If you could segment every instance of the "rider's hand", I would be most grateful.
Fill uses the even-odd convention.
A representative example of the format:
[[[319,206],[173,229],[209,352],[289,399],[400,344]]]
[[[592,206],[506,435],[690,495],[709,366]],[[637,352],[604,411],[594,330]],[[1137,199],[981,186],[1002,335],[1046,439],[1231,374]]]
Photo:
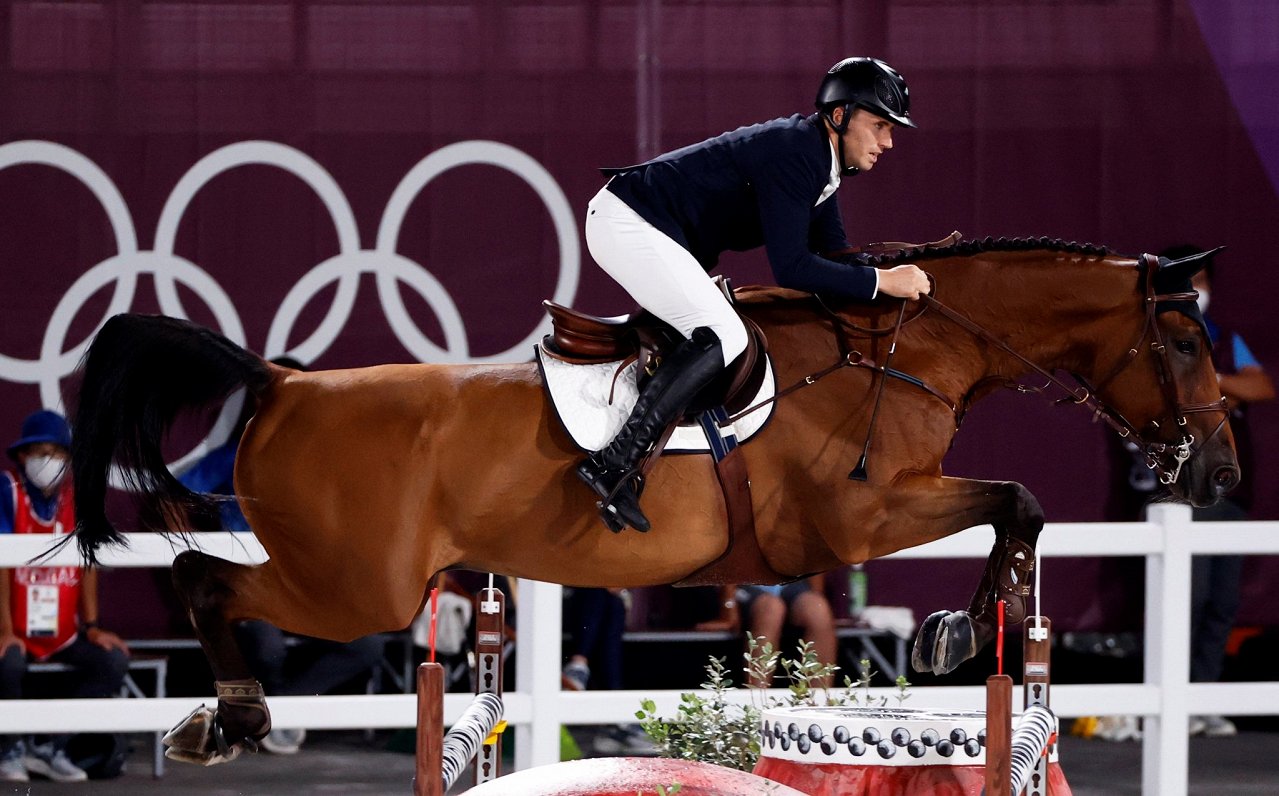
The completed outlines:
[[[917,300],[921,294],[926,294],[931,287],[926,273],[913,264],[905,264],[889,269],[879,269],[879,291],[891,296],[913,300]]]

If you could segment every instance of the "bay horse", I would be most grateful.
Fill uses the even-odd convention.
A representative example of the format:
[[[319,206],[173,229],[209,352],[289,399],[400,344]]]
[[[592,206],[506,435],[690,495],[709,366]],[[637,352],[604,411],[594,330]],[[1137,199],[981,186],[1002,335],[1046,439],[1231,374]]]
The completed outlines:
[[[257,408],[241,439],[234,471],[237,499],[270,561],[250,567],[189,550],[176,556],[172,576],[216,677],[217,711],[197,711],[170,733],[170,756],[208,764],[232,758],[270,729],[269,711],[231,634],[231,622],[259,618],[290,632],[341,641],[407,626],[420,609],[435,573],[459,567],[584,587],[639,587],[677,582],[720,556],[728,538],[723,498],[708,456],[662,457],[646,479],[650,533],[610,533],[601,525],[592,494],[572,474],[581,454],[555,419],[534,364],[480,365],[415,364],[303,373],[274,366],[210,330],[172,318],[122,315],[106,322],[85,357],[73,453],[79,548],[90,565],[100,545],[124,542],[103,509],[111,463],[123,466],[150,530],[216,529],[217,502],[183,488],[165,466],[160,443],[176,416],[246,387]],[[739,290],[739,310],[766,332],[778,385],[805,384],[777,400],[770,423],[741,449],[748,467],[760,551],[774,572],[795,577],[872,559],[989,522],[997,538],[968,610],[938,612],[922,623],[911,658],[916,669],[944,674],[974,654],[995,635],[995,603],[1004,600],[1011,623],[1025,618],[1043,511],[1020,483],[944,477],[940,466],[965,411],[979,398],[1028,374],[1074,374],[1079,383],[1057,382],[1145,448],[1149,462],[1177,497],[1201,506],[1213,503],[1238,481],[1238,462],[1190,279],[1203,257],[1175,261],[1117,256],[1101,248],[1045,239],[988,240],[869,257],[870,264],[915,261],[934,281],[935,293],[917,302],[831,303],[816,296],[774,288]],[[902,312],[892,366],[918,381],[886,380],[865,482],[846,477],[864,444],[880,375],[870,368],[833,367],[858,353],[882,363]]]

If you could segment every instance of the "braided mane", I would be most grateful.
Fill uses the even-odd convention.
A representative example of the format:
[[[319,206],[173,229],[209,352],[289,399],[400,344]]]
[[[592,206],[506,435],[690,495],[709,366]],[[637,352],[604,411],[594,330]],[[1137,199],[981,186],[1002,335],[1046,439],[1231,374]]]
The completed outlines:
[[[1115,254],[1109,247],[1048,237],[1014,238],[989,236],[981,239],[970,239],[943,246],[913,246],[879,253],[863,252],[840,256],[836,259],[852,264],[876,267],[900,263],[960,256],[971,256],[988,252],[1039,250],[1082,254],[1093,256],[1105,256]],[[775,301],[808,300],[812,294],[773,286],[749,285],[734,288],[736,302],[745,305],[760,305]],[[882,309],[882,305],[872,303],[864,305],[867,310],[873,312]]]
[[[883,253],[862,253],[855,256],[857,263],[872,266],[878,266],[920,260],[928,260],[954,256],[969,256],[987,252],[1031,250],[1036,249],[1101,256],[1114,253],[1107,247],[1049,237],[1013,238],[988,236],[982,239],[961,240],[953,244],[939,247],[914,247],[895,250]]]

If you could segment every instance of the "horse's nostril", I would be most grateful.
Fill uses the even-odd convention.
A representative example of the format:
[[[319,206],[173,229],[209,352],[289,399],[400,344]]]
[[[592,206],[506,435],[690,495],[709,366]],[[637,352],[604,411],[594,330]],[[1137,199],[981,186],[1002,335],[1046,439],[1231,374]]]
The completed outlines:
[[[1230,466],[1217,468],[1213,475],[1213,479],[1214,488],[1218,495],[1224,495],[1233,489],[1238,485],[1240,476],[1237,468]]]

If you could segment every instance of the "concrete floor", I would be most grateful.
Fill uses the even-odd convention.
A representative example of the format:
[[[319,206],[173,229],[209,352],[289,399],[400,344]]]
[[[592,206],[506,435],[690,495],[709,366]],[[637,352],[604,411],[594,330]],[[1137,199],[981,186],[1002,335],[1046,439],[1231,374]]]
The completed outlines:
[[[78,784],[62,784],[34,781],[30,785],[0,784],[0,794],[26,796],[81,794],[167,794],[171,796],[290,796],[294,794],[380,794],[406,796],[412,792],[413,758],[408,754],[385,750],[392,735],[382,731],[369,743],[360,732],[312,732],[300,753],[290,756],[250,755],[225,765],[205,769],[171,762],[162,780],[151,777],[150,741],[139,735],[135,751],[130,755],[126,774],[119,779]],[[1190,793],[1199,796],[1249,796],[1279,793],[1279,733],[1244,732],[1232,739],[1192,739]],[[1140,744],[1090,741],[1067,737],[1061,743],[1061,761],[1075,796],[1115,796],[1140,794]]]

